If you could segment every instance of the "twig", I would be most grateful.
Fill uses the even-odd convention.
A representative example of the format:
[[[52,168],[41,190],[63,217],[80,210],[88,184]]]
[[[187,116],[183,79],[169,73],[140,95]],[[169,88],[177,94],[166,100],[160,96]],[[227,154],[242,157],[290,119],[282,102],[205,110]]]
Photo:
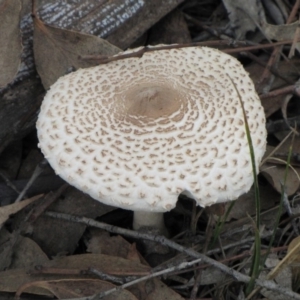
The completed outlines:
[[[113,61],[116,61],[128,58],[141,58],[145,53],[155,51],[164,50],[185,48],[189,47],[202,46],[210,46],[233,45],[240,44],[243,42],[234,42],[231,40],[219,40],[221,41],[201,42],[197,43],[197,42],[193,43],[183,44],[176,44],[151,47],[152,46],[146,46],[136,51],[128,53],[122,54],[123,53],[113,56],[107,56],[103,55],[99,56],[91,55],[80,56],[79,59],[86,60],[95,61],[99,64],[106,64]],[[262,49],[271,48],[282,45],[288,44],[292,44],[294,40],[286,40],[267,44],[258,44],[253,46],[249,46],[229,49],[223,49],[222,51],[226,53],[238,53],[242,51],[249,51]],[[300,42],[300,39],[296,40]]]
[[[91,300],[97,300],[102,298],[119,290],[121,290],[138,283],[156,277],[167,274],[168,273],[187,268],[200,262],[202,260],[201,258],[190,262],[184,262],[176,266],[160,271],[153,273],[130,282],[122,285],[100,293],[94,296],[92,296]],[[81,300],[85,300],[84,298]]]
[[[300,0],[296,0],[296,1],[293,7],[287,20],[287,24],[291,23],[293,21],[297,14],[300,6]]]
[[[265,44],[259,44],[251,46],[235,48],[231,49],[227,49],[223,50],[222,51],[226,53],[235,53],[243,51],[251,51],[264,49],[273,48],[275,47],[293,43],[293,40],[283,40],[283,41],[271,43]],[[268,70],[269,69],[273,67],[268,66]],[[299,42],[300,40],[298,39],[297,41]]]
[[[212,46],[229,45],[234,42],[226,40],[225,40],[217,40],[219,41],[197,42],[190,43],[184,44],[176,44],[157,46],[145,46],[133,52],[129,53],[122,54],[122,53],[112,56],[108,56],[102,55],[99,56],[95,55],[86,55],[78,57],[84,60],[88,60],[95,61],[100,64],[105,64],[110,62],[124,59],[129,58],[141,58],[145,53],[150,52],[162,50],[176,49],[180,48],[184,48],[196,46]]]
[[[287,94],[292,93],[298,96],[299,98],[300,94],[300,90],[298,85],[291,85],[289,86],[275,90],[272,91],[267,93],[263,94],[260,95],[260,99],[271,98],[275,97],[279,95]]]
[[[0,172],[0,177],[2,177],[2,178],[5,182],[7,186],[14,190],[17,194],[20,194],[20,192],[10,179],[1,171]]]
[[[267,66],[265,62],[255,55],[250,52],[240,52],[240,55],[250,58],[253,62],[254,61],[259,65],[265,68],[268,68],[271,73],[277,77],[281,79],[287,83],[291,85],[295,82],[294,81],[281,75],[273,66],[270,68]]]
[[[277,151],[292,135],[293,132],[291,130],[278,145],[271,151],[272,152],[268,154],[267,157],[264,158],[261,162],[259,167],[261,168]]]
[[[196,264],[202,260],[200,259],[196,259],[196,260],[189,262],[183,262],[178,265],[159,271],[151,273],[151,274],[138,278],[126,283],[103,292],[101,292],[95,295],[87,297],[66,299],[69,300],[94,300],[101,299],[113,293],[127,288],[140,282],[148,280],[152,278],[158,277],[162,275],[165,275],[172,272],[181,270],[187,268]],[[115,276],[105,274],[96,270],[94,270],[93,274],[99,275],[103,279],[115,282],[116,283],[120,283],[121,279]]]
[[[12,253],[14,253],[14,248],[17,243],[24,232],[28,232],[28,229],[31,224],[31,222],[37,219],[41,213],[41,205],[43,208],[43,212],[45,208],[43,205],[46,203],[44,202],[49,203],[49,201],[53,201],[59,197],[60,195],[68,185],[66,184],[65,184],[54,193],[50,194],[49,194],[42,200],[43,199],[38,200],[40,204],[36,206],[29,211],[18,226],[14,231],[11,238],[9,242],[6,246],[6,251],[2,252],[1,254],[1,258],[4,263],[9,265],[5,265],[5,268],[9,267],[10,262]]]
[[[211,255],[216,254],[222,252],[222,250],[227,250],[236,247],[241,248],[242,245],[251,243],[252,244],[254,240],[254,237],[249,237],[244,239],[243,239],[223,246],[222,249],[218,248],[212,249],[213,250],[208,250],[206,254]],[[174,257],[168,261],[165,262],[154,268],[155,271],[158,271],[164,268],[166,268],[172,265],[177,264],[183,260],[181,259],[185,259],[186,258],[182,257],[181,258],[177,256],[178,257]],[[222,263],[226,263],[241,259],[252,255],[252,251],[250,250],[248,251],[244,251],[242,254],[231,257],[221,260]],[[284,247],[280,247],[272,249],[273,252],[282,251],[287,249],[287,246],[282,246]],[[266,238],[272,235],[272,232],[268,232],[267,234],[262,234],[261,238]],[[207,267],[207,264],[198,267],[195,269],[202,269]],[[263,249],[262,254],[266,253]],[[198,249],[194,248],[193,249],[198,251]]]
[[[94,268],[90,268],[89,271],[93,274],[94,274],[100,278],[100,279],[105,281],[109,281],[115,284],[124,284],[124,279],[119,277],[102,272]]]
[[[33,208],[28,214],[25,219],[25,221],[27,221],[32,224],[50,205],[59,198],[62,194],[69,186],[67,183],[65,183],[58,189],[54,192],[51,192],[46,195],[42,201],[40,201],[39,205]]]
[[[16,203],[21,201],[28,190],[39,176],[41,175],[44,169],[44,168],[47,164],[48,163],[46,159],[43,159],[36,167],[31,177],[28,182],[19,195],[15,201]]]
[[[241,282],[248,283],[251,279],[250,277],[230,268],[225,265],[214,260],[192,249],[189,249],[178,244],[168,239],[163,236],[157,236],[145,233],[135,232],[134,231],[122,228],[96,221],[92,219],[60,213],[50,212],[44,213],[49,217],[61,219],[72,222],[79,223],[94,227],[103,229],[116,234],[125,235],[131,237],[139,237],[139,238],[161,243],[161,244],[169,246],[169,247],[192,257],[199,259],[208,264],[219,269],[225,273],[233,277],[237,280]],[[260,286],[277,292],[284,295],[291,297],[293,299],[300,299],[300,295],[277,284],[274,281],[268,280],[255,279],[255,283]],[[83,300],[90,300],[94,298],[87,297]]]
[[[197,270],[196,275],[195,273],[195,278],[192,290],[191,289],[190,299],[192,300],[196,300],[197,295],[199,288],[199,287],[201,283],[202,274],[202,270]]]

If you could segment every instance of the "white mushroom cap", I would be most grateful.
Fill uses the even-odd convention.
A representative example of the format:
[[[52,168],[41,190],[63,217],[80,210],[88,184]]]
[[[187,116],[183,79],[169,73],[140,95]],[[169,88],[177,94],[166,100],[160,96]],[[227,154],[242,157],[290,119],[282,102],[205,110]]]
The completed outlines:
[[[128,58],[86,69],[82,69],[61,78],[51,87],[45,97],[37,123],[39,146],[52,167],[63,179],[101,202],[118,207],[139,211],[165,212],[175,207],[179,193],[191,195],[201,207],[235,199],[249,190],[253,182],[253,178],[249,146],[247,140],[243,112],[238,93],[241,97],[246,113],[255,152],[255,161],[257,169],[265,151],[266,143],[265,115],[251,79],[240,63],[234,58],[217,50],[204,47],[185,48],[147,52],[140,58]]]

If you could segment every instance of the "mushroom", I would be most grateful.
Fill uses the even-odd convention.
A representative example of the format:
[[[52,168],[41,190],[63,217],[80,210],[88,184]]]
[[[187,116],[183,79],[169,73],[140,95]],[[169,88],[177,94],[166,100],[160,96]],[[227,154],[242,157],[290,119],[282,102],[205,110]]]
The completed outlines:
[[[265,115],[252,81],[238,60],[215,49],[204,47],[188,47],[149,51],[141,57],[130,57],[94,67],[79,70],[62,77],[50,88],[43,101],[37,123],[39,145],[44,155],[58,175],[72,185],[88,194],[93,198],[106,204],[134,211],[134,228],[153,226],[164,230],[163,213],[175,207],[179,194],[183,193],[194,199],[198,205],[204,207],[220,202],[233,200],[249,190],[253,183],[253,178],[250,152],[246,134],[243,107],[245,111],[253,144],[257,171],[266,147]],[[133,53],[141,48],[127,51],[122,53]]]

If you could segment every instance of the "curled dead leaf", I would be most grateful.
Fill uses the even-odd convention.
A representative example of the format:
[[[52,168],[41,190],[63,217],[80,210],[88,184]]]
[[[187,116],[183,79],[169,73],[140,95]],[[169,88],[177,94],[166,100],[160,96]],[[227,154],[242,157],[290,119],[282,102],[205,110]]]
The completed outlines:
[[[284,179],[286,168],[284,164],[269,164],[267,163],[263,168],[261,172],[261,173],[276,190],[280,193],[281,193],[282,186]],[[298,190],[300,185],[299,176],[292,169],[289,169],[288,172],[287,179],[285,185],[286,192],[288,196],[293,195]]]
[[[281,194],[282,184],[285,184],[285,190],[288,196],[292,195],[296,193],[300,186],[300,164],[292,157],[291,161],[291,165],[288,170],[286,183],[284,180],[286,169],[286,165],[291,145],[293,153],[298,153],[300,146],[300,138],[297,136],[295,136],[293,144],[291,134],[287,135],[289,136],[284,136],[281,143],[276,147],[271,146],[267,146],[267,150],[265,155],[265,159],[263,159],[263,163],[261,167],[261,173],[275,189],[277,191]]]
[[[60,77],[75,69],[90,67],[97,64],[97,63],[81,59],[82,56],[102,55],[109,56],[119,53],[122,50],[99,37],[70,30],[62,29],[53,26],[47,25],[38,18],[34,16],[34,34],[33,38],[34,48],[34,57],[37,70],[42,80],[43,86],[47,89]]]

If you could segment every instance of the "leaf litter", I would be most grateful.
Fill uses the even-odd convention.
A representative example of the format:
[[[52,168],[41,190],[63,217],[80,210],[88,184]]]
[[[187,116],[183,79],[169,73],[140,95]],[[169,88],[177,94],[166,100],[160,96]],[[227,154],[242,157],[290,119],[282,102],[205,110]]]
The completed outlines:
[[[119,53],[122,50],[112,45],[105,40],[95,36],[64,29],[57,28],[43,23],[36,15],[34,18],[34,34],[33,36],[34,44],[33,48],[36,67],[39,74],[43,82],[43,86],[47,89],[60,77],[79,68],[86,68],[94,65],[81,58],[82,56],[89,55],[111,55]]]
[[[134,46],[144,45],[146,41],[162,43],[169,40],[188,43],[195,39],[208,43],[208,39],[215,39],[217,47],[224,50],[232,50],[232,44],[223,45],[219,39],[237,40],[236,48],[241,47],[239,43],[243,38],[245,45],[257,44],[260,50],[248,52],[244,47],[237,56],[243,61],[260,94],[268,121],[269,143],[265,161],[260,167],[261,215],[260,237],[265,248],[274,234],[276,239],[264,264],[259,278],[266,284],[267,276],[276,277],[274,282],[286,289],[284,295],[265,288],[256,293],[255,298],[289,299],[286,291],[299,292],[299,260],[297,232],[299,209],[299,138],[297,134],[300,122],[298,101],[299,57],[299,32],[298,28],[299,0],[290,6],[279,0],[275,4],[268,1],[251,1],[246,6],[244,1],[208,1],[210,6],[204,10],[201,3],[186,1],[148,32],[149,25],[138,14],[138,9],[131,18],[140,22],[144,31],[138,33],[131,28],[123,26],[118,45],[118,29],[107,38],[111,43],[80,28],[80,22],[73,18],[74,26],[62,26],[62,22],[50,23],[43,21],[58,18],[59,6],[55,1],[49,2],[41,17],[39,13],[35,14],[33,40],[34,66],[46,90],[59,77],[76,69],[98,64],[97,60],[87,60],[83,57],[112,56],[136,40]],[[136,279],[177,266],[191,259],[180,251],[155,252],[146,254],[137,232],[135,239],[113,234],[81,224],[45,217],[43,211],[48,210],[82,216],[127,228],[132,217],[130,213],[101,205],[75,189],[70,187],[58,195],[51,193],[45,196],[29,199],[0,208],[1,223],[0,242],[0,292],[8,292],[20,297],[25,293],[43,296],[54,296],[60,299],[84,297],[112,289]],[[254,194],[252,189],[248,194],[241,196],[227,214],[230,205],[204,210],[199,217],[194,235],[189,226],[194,207],[191,200],[181,198],[176,209],[166,215],[166,221],[172,233],[173,240],[179,244],[210,256],[216,261],[240,272],[237,276],[248,273],[255,230],[249,216],[255,217]],[[126,289],[120,289],[117,294],[106,295],[104,299],[174,299],[215,297],[233,299],[232,294],[245,298],[243,290],[243,277],[232,277],[221,272],[219,268],[198,263],[187,269],[177,269],[159,278],[148,279]],[[6,42],[0,53],[0,67],[5,70],[0,77],[0,86],[4,86],[13,81],[19,69],[22,47],[19,28],[21,7],[19,1],[2,1],[0,3],[0,15],[4,21],[0,29],[1,40]],[[287,178],[284,188],[286,201],[278,228],[274,228],[276,216],[280,210],[279,203],[286,170]],[[20,165],[19,172],[8,172],[6,180],[12,187],[19,174],[26,174],[25,165]],[[69,12],[87,8],[85,1],[69,3]],[[275,41],[286,42],[285,47],[264,48]],[[209,226],[221,228],[217,237],[213,237],[214,230],[210,231]],[[88,12],[84,21],[86,26],[93,16]],[[207,247],[211,238],[218,243],[212,248]],[[164,7],[155,21],[151,18],[152,25],[161,19]],[[292,154],[290,148],[292,142],[291,127],[294,132]],[[36,147],[28,150],[35,158]],[[287,161],[291,153],[291,164],[287,171]],[[32,160],[30,170],[34,170],[36,162]],[[127,32],[129,44],[125,47]],[[180,31],[183,39],[175,35]],[[114,5],[119,5],[119,1],[112,1]],[[54,198],[48,203],[47,196]],[[268,253],[262,248],[262,254]],[[141,9],[141,16],[146,12]]]

